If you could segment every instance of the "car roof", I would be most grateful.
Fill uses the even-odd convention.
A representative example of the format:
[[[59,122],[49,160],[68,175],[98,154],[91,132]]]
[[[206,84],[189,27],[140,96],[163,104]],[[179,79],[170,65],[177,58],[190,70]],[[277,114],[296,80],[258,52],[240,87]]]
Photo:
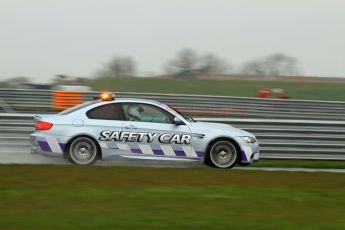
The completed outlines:
[[[113,100],[108,102],[133,102],[144,103],[157,104],[161,104],[160,102],[153,100],[146,99],[132,98],[116,98]]]
[[[116,98],[113,100],[106,101],[98,100],[94,102],[96,103],[93,103],[86,107],[97,107],[101,105],[104,105],[114,103],[143,103],[150,104],[158,106],[162,105],[163,104],[157,101],[147,99],[129,98]]]

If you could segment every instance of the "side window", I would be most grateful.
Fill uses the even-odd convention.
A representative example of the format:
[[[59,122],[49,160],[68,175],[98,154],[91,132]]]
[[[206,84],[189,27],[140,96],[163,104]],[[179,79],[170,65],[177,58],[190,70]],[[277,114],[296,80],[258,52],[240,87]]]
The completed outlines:
[[[90,110],[86,113],[87,117],[91,119],[95,119],[112,120],[124,120],[124,114],[121,105],[118,103],[111,103],[113,104],[108,104],[97,107]]]
[[[173,122],[173,115],[156,106],[148,104],[132,103],[124,103],[123,105],[122,103],[123,110],[125,114],[126,120],[131,121],[149,122],[158,123],[163,123],[172,124]]]

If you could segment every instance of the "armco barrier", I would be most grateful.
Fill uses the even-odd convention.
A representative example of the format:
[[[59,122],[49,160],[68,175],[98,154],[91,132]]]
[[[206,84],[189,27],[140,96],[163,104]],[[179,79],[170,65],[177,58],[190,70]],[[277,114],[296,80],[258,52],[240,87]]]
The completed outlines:
[[[345,121],[306,120],[246,119],[224,118],[196,118],[200,121],[215,122],[231,124],[235,127],[241,128],[255,134],[261,146],[261,154],[262,158],[267,158],[278,159],[282,158],[289,159],[315,159],[338,160],[345,160]],[[34,114],[18,114],[0,113],[0,153],[6,151],[6,153],[13,150],[17,151],[18,147],[29,154],[29,133],[33,132],[34,128],[33,119]]]
[[[171,105],[185,113],[195,116],[204,117],[220,117],[243,118],[285,119],[316,120],[345,120],[345,102],[325,101],[293,100],[277,99],[265,99],[237,97],[194,95],[162,94],[115,92],[117,98],[139,98],[155,100]],[[10,107],[18,112],[39,112],[43,113],[56,112],[52,107],[52,91],[42,90],[28,90],[0,89],[0,98]],[[89,100],[98,95],[98,92],[84,92],[84,100]]]

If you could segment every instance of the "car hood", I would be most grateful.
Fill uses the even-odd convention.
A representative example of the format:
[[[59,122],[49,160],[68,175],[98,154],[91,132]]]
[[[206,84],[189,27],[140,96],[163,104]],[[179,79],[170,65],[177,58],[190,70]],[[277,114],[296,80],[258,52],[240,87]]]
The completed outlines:
[[[228,124],[217,123],[207,122],[197,122],[193,123],[191,128],[192,130],[192,132],[198,132],[202,131],[203,133],[212,132],[225,132],[234,133],[238,136],[250,136],[254,137],[254,135],[245,131],[234,127]]]

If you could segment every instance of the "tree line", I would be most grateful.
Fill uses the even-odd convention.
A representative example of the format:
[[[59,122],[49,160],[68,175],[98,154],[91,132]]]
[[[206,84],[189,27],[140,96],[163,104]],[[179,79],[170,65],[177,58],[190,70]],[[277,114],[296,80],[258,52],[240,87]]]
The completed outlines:
[[[244,63],[236,71],[231,64],[231,62],[213,53],[198,54],[194,49],[186,48],[181,50],[170,60],[164,65],[164,71],[166,75],[175,76],[191,76],[203,74],[208,75],[227,75],[232,74],[249,75],[272,76],[296,76],[300,74],[299,64],[297,59],[282,53],[276,53]],[[97,76],[120,77],[135,76],[138,70],[137,63],[132,56],[114,56],[109,62],[104,65],[102,70],[98,72]]]

